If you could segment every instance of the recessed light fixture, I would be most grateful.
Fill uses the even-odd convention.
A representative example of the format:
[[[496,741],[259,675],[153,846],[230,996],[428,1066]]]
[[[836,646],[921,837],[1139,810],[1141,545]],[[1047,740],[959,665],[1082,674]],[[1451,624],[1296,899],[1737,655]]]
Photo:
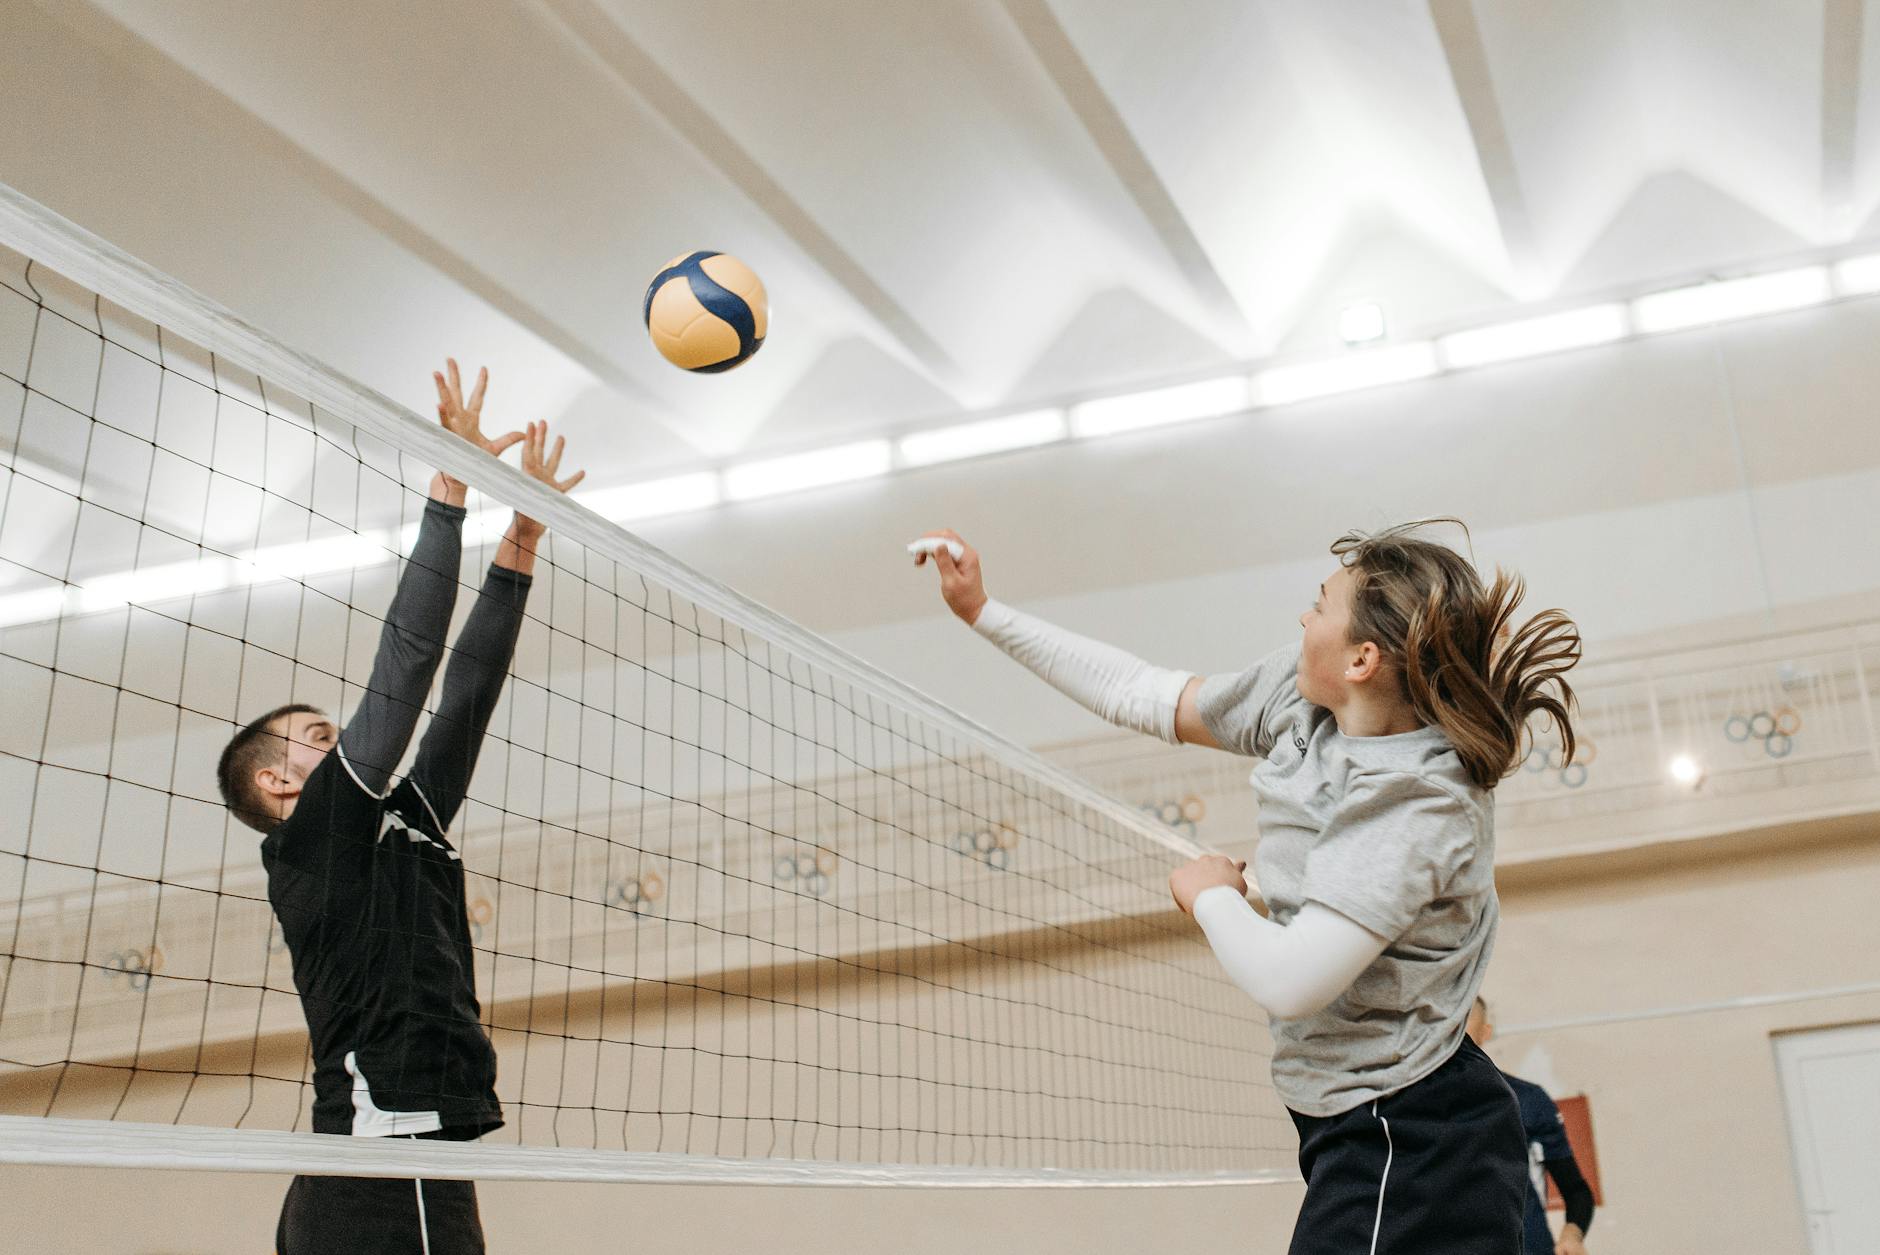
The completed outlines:
[[[1373,343],[1383,339],[1388,331],[1382,306],[1375,302],[1363,302],[1346,307],[1340,312],[1337,322],[1338,334],[1345,344],[1353,346]]]

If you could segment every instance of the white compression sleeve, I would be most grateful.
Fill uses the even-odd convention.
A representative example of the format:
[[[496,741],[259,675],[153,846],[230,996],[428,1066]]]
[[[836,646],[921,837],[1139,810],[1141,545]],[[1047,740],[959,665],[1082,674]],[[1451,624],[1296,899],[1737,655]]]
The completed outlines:
[[[1053,686],[1108,722],[1178,745],[1174,722],[1181,694],[1193,673],[1159,668],[1114,647],[1069,632],[993,600],[987,600],[972,627]]]
[[[1338,997],[1385,949],[1389,941],[1326,906],[1309,901],[1284,927],[1260,916],[1244,898],[1230,886],[1216,885],[1201,892],[1192,909],[1219,961],[1235,984],[1276,1018],[1294,1018],[1316,1013]]]

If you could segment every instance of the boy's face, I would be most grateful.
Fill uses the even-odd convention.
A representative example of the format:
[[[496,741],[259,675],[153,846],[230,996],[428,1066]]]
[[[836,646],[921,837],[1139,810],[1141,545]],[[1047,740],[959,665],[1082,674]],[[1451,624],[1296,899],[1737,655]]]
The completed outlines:
[[[282,738],[280,756],[256,772],[255,781],[264,794],[276,800],[281,818],[285,820],[291,814],[305,781],[336,745],[338,730],[330,718],[323,713],[298,711],[278,719],[273,730]]]

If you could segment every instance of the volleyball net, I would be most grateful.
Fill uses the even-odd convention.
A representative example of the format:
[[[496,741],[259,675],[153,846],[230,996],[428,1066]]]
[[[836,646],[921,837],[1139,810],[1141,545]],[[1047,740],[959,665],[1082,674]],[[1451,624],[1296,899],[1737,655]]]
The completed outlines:
[[[1289,1178],[1293,1131],[1267,1079],[1271,1038],[1166,894],[1167,870],[1196,849],[1179,829],[1107,796],[659,550],[299,353],[23,197],[0,187],[0,1086],[0,1159],[424,1176],[995,1185],[1239,1182]],[[214,764],[232,732],[265,710],[300,701],[344,717],[356,703],[435,468],[469,484],[459,622],[513,508],[549,524],[519,644],[465,806],[450,832],[465,865],[477,984],[507,1125],[474,1145],[313,1136],[306,1028],[252,832],[221,805]]]

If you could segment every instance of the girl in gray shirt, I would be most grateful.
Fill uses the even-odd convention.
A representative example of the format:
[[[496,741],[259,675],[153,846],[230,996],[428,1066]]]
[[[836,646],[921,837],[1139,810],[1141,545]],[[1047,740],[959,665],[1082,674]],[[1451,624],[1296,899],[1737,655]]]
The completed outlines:
[[[1299,1130],[1306,1192],[1291,1252],[1520,1252],[1526,1152],[1515,1098],[1464,1028],[1491,953],[1499,914],[1494,887],[1494,786],[1516,766],[1531,717],[1551,718],[1570,762],[1574,744],[1566,671],[1579,659],[1579,634],[1561,611],[1546,611],[1515,628],[1522,581],[1501,572],[1487,585],[1462,554],[1418,535],[1419,523],[1371,535],[1349,533],[1331,547],[1339,562],[1301,618],[1302,640],[1240,672],[1207,678],[1162,668],[1042,622],[986,597],[977,555],[950,531],[930,534],[961,545],[930,550],[954,613],[1060,690],[1111,722],[1173,742],[1210,746],[1257,759],[1250,778],[1261,808],[1256,878],[1270,918],[1249,906],[1243,864],[1209,855],[1170,876],[1176,903],[1194,915],[1232,979],[1268,1011],[1274,1040],[1273,1079]]]

